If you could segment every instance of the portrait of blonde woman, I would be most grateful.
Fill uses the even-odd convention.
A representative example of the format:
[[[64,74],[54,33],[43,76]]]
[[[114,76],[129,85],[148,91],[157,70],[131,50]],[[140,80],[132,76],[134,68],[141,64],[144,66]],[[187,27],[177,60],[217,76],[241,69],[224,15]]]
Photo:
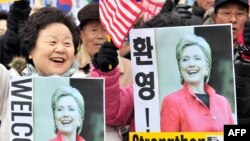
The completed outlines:
[[[36,141],[68,141],[66,140],[75,141],[84,141],[91,140],[104,141],[104,131],[105,133],[104,124],[105,126],[104,118],[103,79],[87,79],[63,77],[54,77],[49,78],[45,77],[38,77],[33,79],[33,96],[33,107],[34,139]],[[95,85],[95,87],[91,86]]]
[[[70,86],[63,86],[56,89],[56,90],[53,94],[51,104],[52,107],[55,126],[55,129],[56,137],[50,140],[51,141],[86,141],[80,135],[84,119],[85,109],[84,100],[82,95],[77,89]]]
[[[161,131],[168,132],[166,131],[177,132],[222,132],[225,124],[234,124],[231,107],[227,99],[223,96],[217,93],[215,89],[208,84],[212,65],[212,59],[211,50],[210,46],[206,40],[202,37],[194,35],[186,35],[181,38],[177,45],[176,50],[176,56],[177,64],[179,71],[181,79],[182,88],[165,96],[162,103],[161,114]]]

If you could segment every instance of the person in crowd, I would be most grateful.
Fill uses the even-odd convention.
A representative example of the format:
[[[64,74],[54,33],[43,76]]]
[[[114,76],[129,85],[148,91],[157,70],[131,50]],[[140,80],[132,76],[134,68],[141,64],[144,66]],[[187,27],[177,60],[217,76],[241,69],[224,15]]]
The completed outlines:
[[[248,21],[248,13],[249,13],[248,9],[249,7],[248,0],[217,0],[215,1],[214,12],[212,16],[212,17],[215,24],[221,24],[230,23],[232,24],[233,34],[233,40],[235,45],[234,46],[238,45],[237,44],[238,37],[243,30],[244,28],[245,23]]]
[[[31,9],[29,0],[19,0],[21,1],[16,1],[11,5],[8,16],[7,23],[7,28],[6,33],[2,36],[0,38],[0,63],[2,63],[5,67],[9,69],[9,64],[15,56],[20,56],[20,40],[18,37],[18,33],[21,26],[22,28],[24,21],[26,21],[29,16]]]
[[[80,135],[83,124],[85,109],[84,99],[82,95],[77,89],[70,86],[61,86],[53,93],[52,98],[51,104],[52,108],[55,126],[55,129],[56,137],[50,140],[51,141],[85,141]]]
[[[192,10],[192,14],[193,14],[191,19],[189,20],[191,20],[191,24],[194,25],[202,25],[204,22],[204,16],[206,12],[207,11],[211,8],[213,8],[215,0],[195,0],[194,4],[193,2]]]
[[[99,3],[94,2],[88,4],[81,9],[78,13],[78,20],[80,21],[80,25],[79,25],[81,32],[80,30],[80,35],[82,43],[80,50],[77,56],[77,60],[79,63],[80,67],[84,72],[84,73],[88,74],[90,69],[91,59],[96,52],[98,52],[101,46],[108,38],[108,34],[102,25],[99,16],[100,18],[99,9]],[[121,72],[120,83],[123,87],[132,83],[132,76],[131,65],[130,60],[124,58],[119,56],[119,64],[118,66]]]
[[[92,59],[92,63],[94,67],[90,73],[91,78],[92,77],[101,77],[105,79],[105,109],[106,125],[111,126],[119,126],[130,125],[130,131],[135,131],[134,120],[134,116],[133,89],[132,84],[126,87],[120,87],[119,81],[120,73],[119,69],[117,68],[118,62],[118,57],[112,54],[118,53],[117,52],[117,48],[114,44],[109,42],[105,42],[100,49],[99,52],[96,53]],[[112,64],[112,68],[108,67]]]
[[[7,29],[7,24],[8,12],[4,11],[0,11],[0,36],[4,35]]]
[[[189,11],[187,10],[191,7],[190,6],[176,3],[175,1],[175,3],[171,0],[166,0],[162,8],[159,13],[150,20],[145,23],[144,23],[142,27],[144,28],[151,27],[161,27],[166,25],[169,26],[182,26],[182,24],[186,25],[191,24],[190,21],[190,20],[192,17],[192,13]],[[149,26],[147,23],[148,22],[151,24]],[[163,18],[160,18],[161,17]],[[171,22],[173,23],[170,23]]]
[[[214,0],[195,0],[192,6],[192,8],[190,5],[186,4],[179,4],[175,6],[175,11],[182,15],[183,18],[186,18],[191,25],[202,25],[204,22],[205,21],[204,16],[206,12],[207,11],[212,8],[213,8],[214,4]]]
[[[215,0],[214,11],[212,17],[215,24],[222,24],[231,23],[232,25],[233,34],[234,52],[234,61],[235,75],[236,85],[237,107],[237,112],[238,124],[250,124],[250,101],[249,97],[250,97],[249,93],[250,89],[250,76],[248,72],[250,69],[249,59],[250,57],[250,23],[248,15],[249,13],[249,5],[248,0]]]
[[[94,54],[98,52],[103,43],[107,41],[108,39],[108,34],[107,32],[102,25],[100,19],[99,7],[99,3],[93,2],[92,2],[83,7],[78,13],[78,19],[80,23],[79,27],[81,31],[80,32],[80,36],[82,43],[79,53],[77,55],[77,60],[79,64],[80,70],[82,70],[87,76],[89,72],[92,65],[91,63],[91,59],[94,55]],[[120,69],[121,75],[119,79],[120,85],[122,86],[126,86],[132,83],[132,73],[131,64],[130,60],[127,59],[119,55],[119,61],[118,68]],[[117,127],[106,126],[106,140],[108,140],[113,141],[111,140],[117,141],[121,140],[121,136],[118,133]]]
[[[79,44],[79,32],[77,27],[74,21],[74,17],[68,13],[60,11],[55,8],[42,8],[37,12],[31,15],[26,24],[21,30],[20,36],[21,40],[22,55],[26,58],[27,62],[27,68],[23,73],[26,75],[49,76],[55,75],[66,76],[72,76],[78,69],[78,64],[75,60],[75,56],[77,52],[77,48]]]
[[[73,77],[78,70],[78,64],[74,57],[77,53],[77,48],[79,44],[79,31],[76,25],[75,21],[74,16],[70,14],[65,11],[62,11],[52,7],[45,7],[30,16],[20,30],[20,44],[23,56],[25,57],[27,62],[27,66],[22,73],[26,76],[43,76],[47,77],[52,76],[58,76]],[[0,89],[1,96],[0,115],[1,120],[0,135],[0,140],[9,140],[9,123],[7,113],[8,91],[3,91],[6,89]],[[6,90],[8,87],[7,82]]]
[[[166,96],[163,101],[161,112],[161,130],[165,132],[169,131],[172,132],[222,132],[225,124],[232,124],[234,123],[230,106],[226,98],[216,93],[216,92],[211,86],[207,84],[209,80],[212,62],[211,50],[209,45],[204,38],[194,35],[185,35],[178,43],[176,49],[176,57],[180,73],[181,78],[181,82],[183,86],[181,89],[171,94]]]

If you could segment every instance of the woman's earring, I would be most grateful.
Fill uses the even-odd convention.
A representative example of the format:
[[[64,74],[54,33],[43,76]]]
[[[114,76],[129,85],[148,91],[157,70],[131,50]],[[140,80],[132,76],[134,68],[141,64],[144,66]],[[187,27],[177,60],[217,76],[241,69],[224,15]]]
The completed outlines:
[[[32,59],[32,57],[33,56],[29,55],[29,59]]]

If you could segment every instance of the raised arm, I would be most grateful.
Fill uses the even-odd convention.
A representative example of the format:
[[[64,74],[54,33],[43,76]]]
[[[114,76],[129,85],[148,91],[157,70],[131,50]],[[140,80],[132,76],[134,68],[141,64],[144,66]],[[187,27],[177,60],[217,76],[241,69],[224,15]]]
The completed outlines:
[[[2,39],[1,48],[3,48],[1,63],[7,68],[8,68],[8,65],[11,61],[14,56],[19,56],[20,54],[20,50],[18,34],[19,29],[29,16],[30,10],[31,12],[30,4],[29,0],[19,0],[21,1],[16,1],[11,5],[8,17],[7,24],[7,30],[5,34]]]
[[[109,125],[115,126],[126,125],[131,123],[134,117],[134,110],[133,93],[132,84],[128,87],[120,87],[119,82],[120,73],[118,68],[116,68],[118,64],[118,60],[117,56],[118,56],[116,47],[111,43],[104,43],[104,44],[96,55],[95,54],[92,60],[94,68],[90,71],[90,76],[95,77],[101,77],[105,79],[105,96],[106,124]]]

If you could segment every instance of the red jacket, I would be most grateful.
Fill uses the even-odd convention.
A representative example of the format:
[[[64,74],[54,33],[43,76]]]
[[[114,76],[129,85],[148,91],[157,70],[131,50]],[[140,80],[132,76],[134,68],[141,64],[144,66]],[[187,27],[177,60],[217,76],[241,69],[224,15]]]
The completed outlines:
[[[226,98],[220,95],[216,94],[215,90],[207,84],[204,88],[209,96],[209,102],[210,106],[209,108],[189,89],[187,84],[184,84],[182,89],[178,91],[166,96],[163,101],[161,112],[161,130],[165,132],[165,131],[188,132],[223,132],[224,126],[226,124],[232,124],[234,123],[230,106]]]
[[[50,140],[51,141],[64,141],[62,138],[60,131],[59,133],[58,131],[56,137]],[[79,135],[76,136],[76,141],[86,141]]]
[[[126,87],[120,87],[119,83],[119,79],[120,73],[119,69],[117,68],[107,73],[101,71],[94,68],[90,71],[90,76],[93,77],[101,77],[105,79],[105,112],[106,124],[112,126],[119,126],[130,125],[130,131],[135,131],[134,120],[134,107],[133,92],[132,83],[130,86]]]

